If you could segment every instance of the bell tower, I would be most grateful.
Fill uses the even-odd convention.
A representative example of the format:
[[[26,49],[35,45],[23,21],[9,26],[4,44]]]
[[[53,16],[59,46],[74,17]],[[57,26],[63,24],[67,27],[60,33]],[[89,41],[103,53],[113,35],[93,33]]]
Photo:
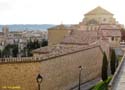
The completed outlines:
[[[8,35],[9,31],[9,29],[7,25],[4,25],[2,29],[2,32],[5,34],[3,35]]]

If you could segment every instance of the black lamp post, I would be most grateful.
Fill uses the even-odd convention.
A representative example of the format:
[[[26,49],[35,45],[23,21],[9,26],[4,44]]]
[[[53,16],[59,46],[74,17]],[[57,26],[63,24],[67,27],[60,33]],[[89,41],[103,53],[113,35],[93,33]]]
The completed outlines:
[[[43,79],[43,78],[39,73],[36,79],[38,84],[38,90],[40,90],[40,85]]]
[[[81,78],[81,76],[82,66],[77,67],[79,68],[79,85],[78,90],[80,90]]]

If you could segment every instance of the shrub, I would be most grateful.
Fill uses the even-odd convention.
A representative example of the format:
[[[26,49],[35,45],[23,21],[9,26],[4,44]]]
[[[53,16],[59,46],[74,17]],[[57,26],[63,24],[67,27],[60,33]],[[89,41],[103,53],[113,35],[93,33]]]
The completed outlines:
[[[102,70],[102,76],[101,74],[102,78],[103,81],[107,80],[108,76],[107,69],[108,71],[108,64],[107,57],[104,51],[103,57]]]
[[[115,72],[116,68],[116,67],[118,63],[115,52],[112,48],[111,55],[110,65],[111,71],[112,76]]]

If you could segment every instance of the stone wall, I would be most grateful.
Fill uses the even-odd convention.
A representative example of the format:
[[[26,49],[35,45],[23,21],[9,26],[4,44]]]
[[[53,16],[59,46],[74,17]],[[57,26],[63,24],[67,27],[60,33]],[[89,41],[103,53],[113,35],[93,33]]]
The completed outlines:
[[[64,37],[68,32],[68,30],[66,29],[62,29],[58,30],[60,29],[56,30],[57,29],[53,30],[48,30],[48,44],[51,45],[59,44],[64,38]]]
[[[11,88],[15,86],[21,87],[17,89],[14,90],[38,90],[37,87],[37,85],[36,78],[39,73],[43,76],[43,81],[41,85],[41,90],[68,90],[76,85],[78,85],[78,79],[79,71],[78,66],[81,65],[83,66],[82,75],[82,83],[93,79],[99,76],[100,76],[101,71],[102,59],[103,56],[100,47],[97,47],[93,48],[76,52],[70,54],[57,57],[49,59],[43,61],[35,62],[19,62],[21,63],[15,62],[11,63],[9,62],[4,63],[0,63],[0,90],[11,90],[13,89]],[[11,87],[10,89],[6,89],[3,87],[9,87],[9,85]]]

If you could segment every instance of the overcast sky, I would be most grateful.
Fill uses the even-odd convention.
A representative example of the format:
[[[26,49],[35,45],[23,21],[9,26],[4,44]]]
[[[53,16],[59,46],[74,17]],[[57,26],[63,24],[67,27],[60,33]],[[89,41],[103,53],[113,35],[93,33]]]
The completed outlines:
[[[65,24],[75,24],[81,22],[83,18],[85,13],[86,13],[92,9],[98,6],[100,6],[104,8],[113,13],[115,18],[122,24],[125,24],[125,5],[124,0],[0,0],[0,24],[59,24],[62,22]]]

